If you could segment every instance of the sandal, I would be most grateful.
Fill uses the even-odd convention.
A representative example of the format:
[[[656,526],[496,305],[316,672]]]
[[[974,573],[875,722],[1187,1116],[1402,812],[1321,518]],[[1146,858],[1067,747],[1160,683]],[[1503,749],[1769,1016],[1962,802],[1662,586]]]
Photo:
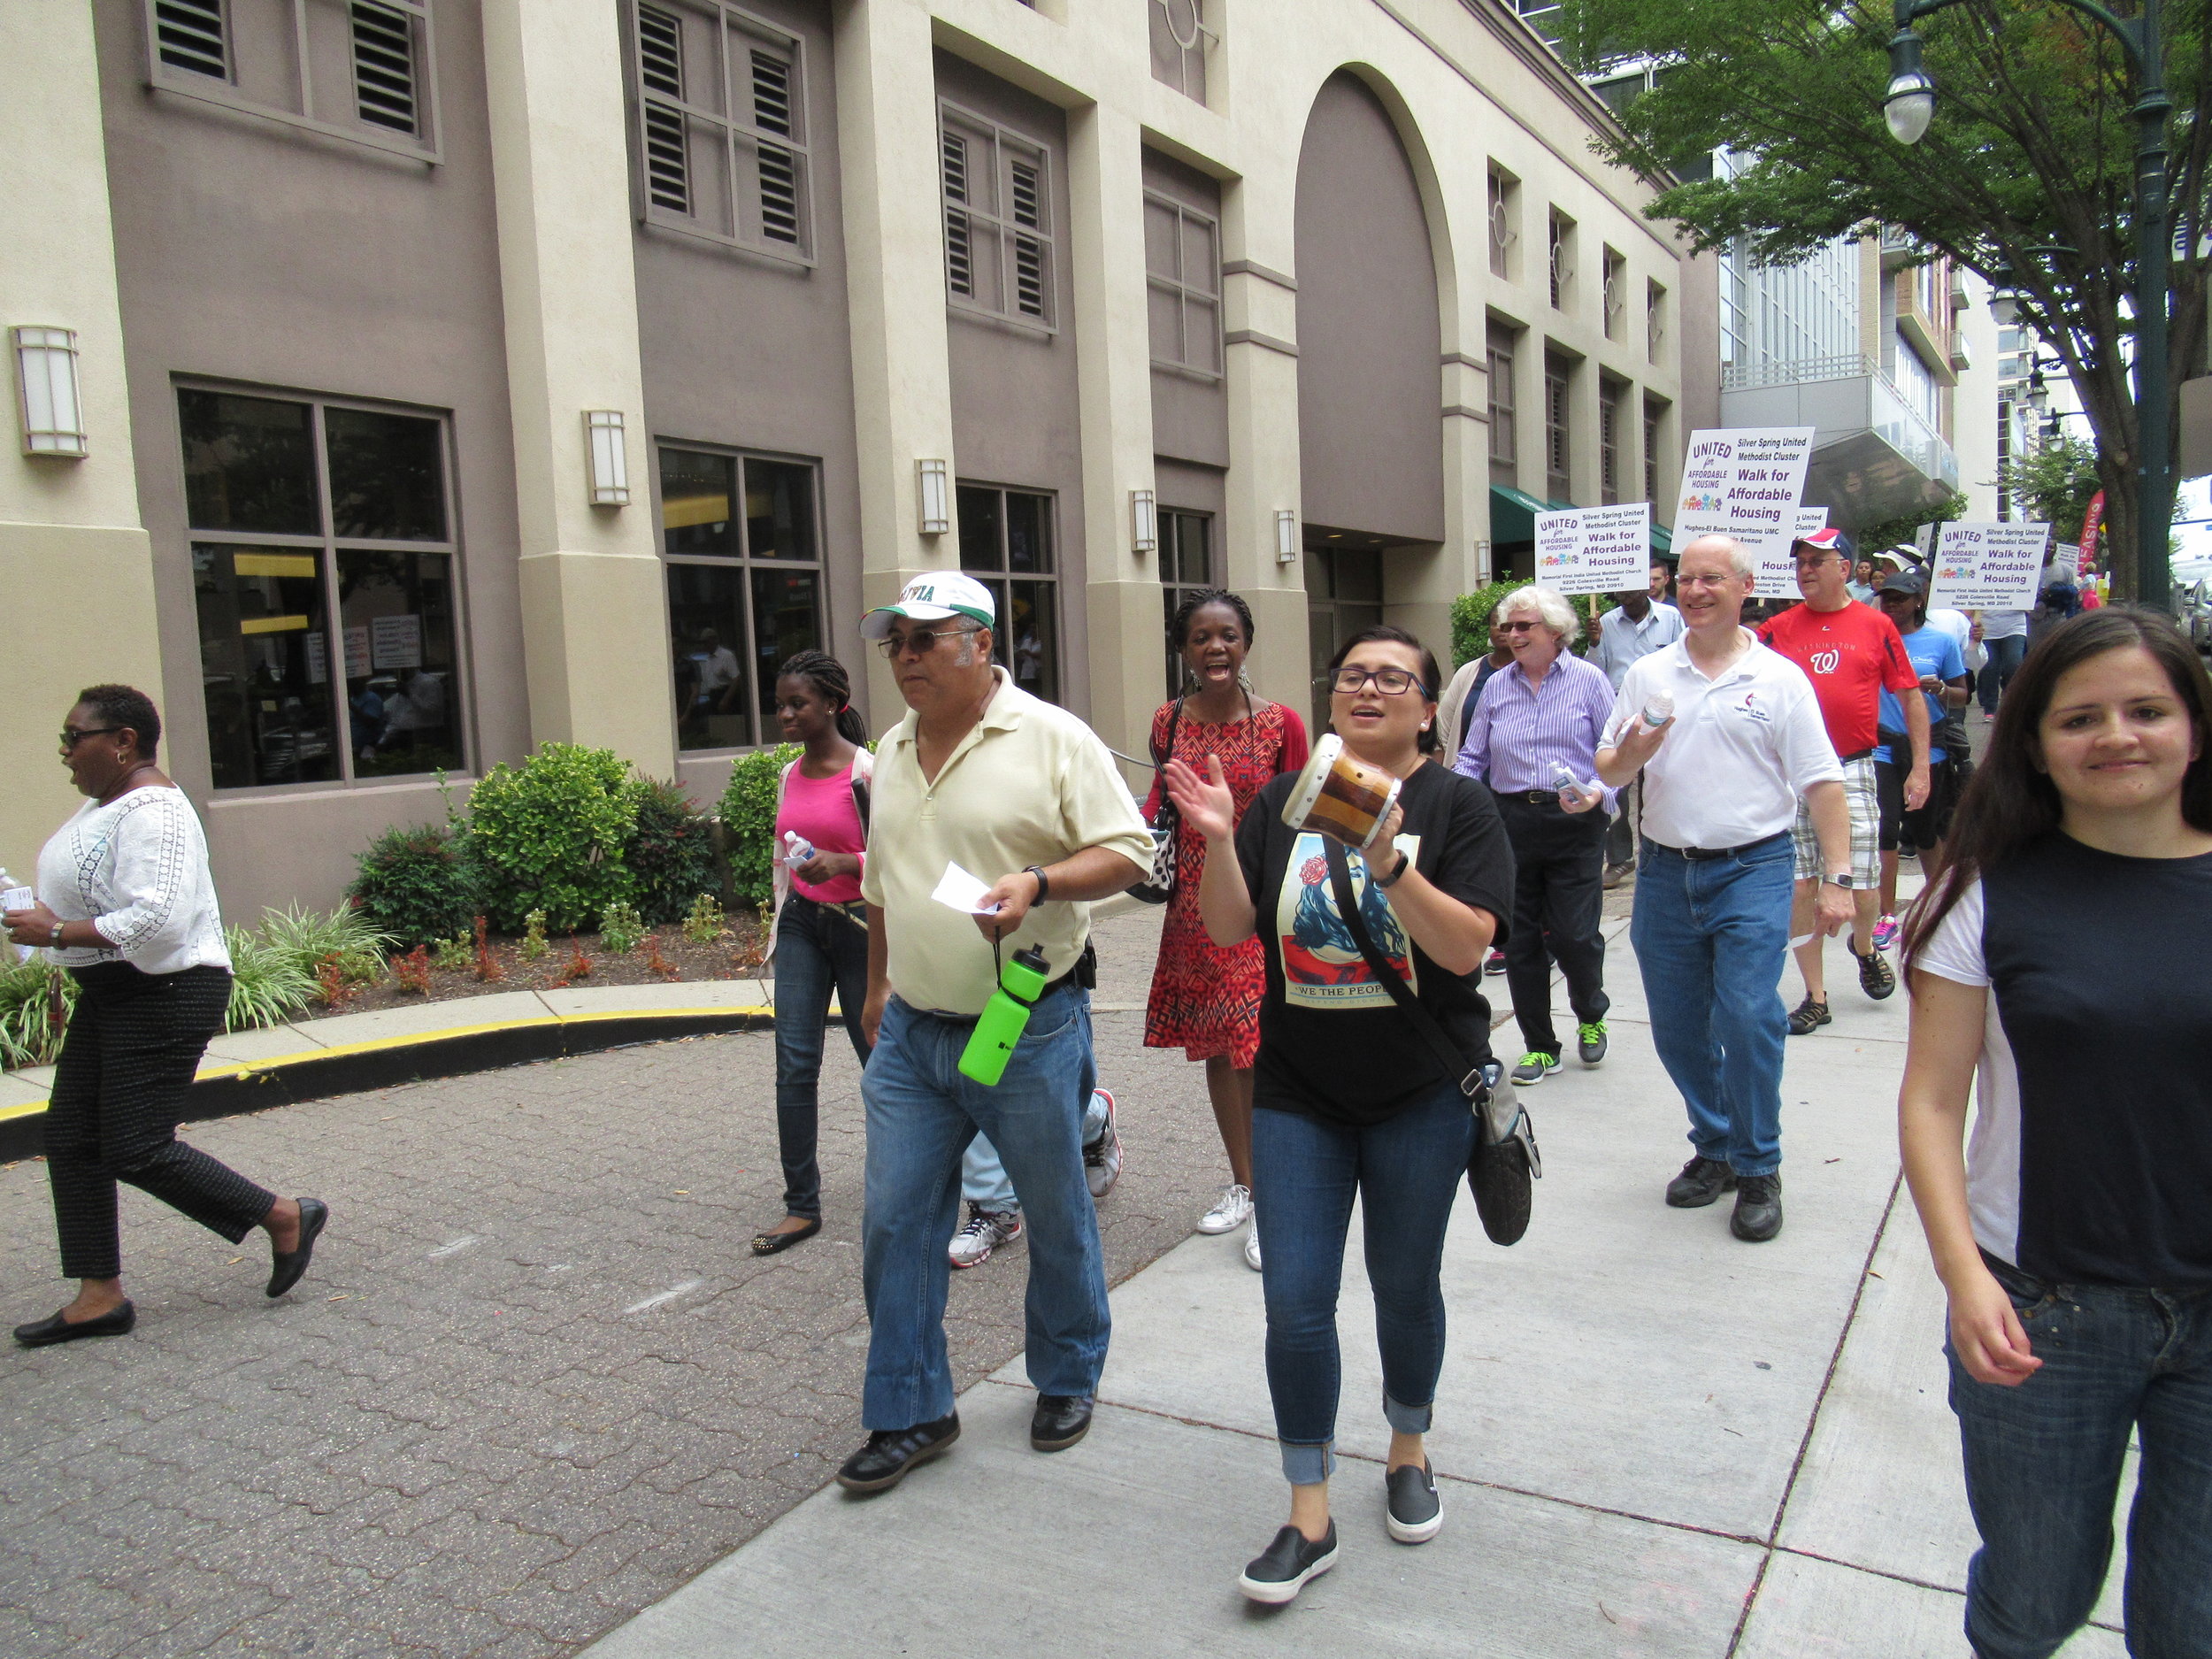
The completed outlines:
[[[1832,1023],[1832,1018],[1827,1004],[1808,996],[1788,1017],[1788,1031],[1791,1035],[1799,1036],[1809,1034],[1818,1027]]]
[[[764,1256],[775,1255],[818,1234],[821,1229],[821,1220],[818,1217],[809,1220],[803,1227],[782,1232],[766,1232],[756,1234],[751,1241],[751,1250],[755,1255]]]

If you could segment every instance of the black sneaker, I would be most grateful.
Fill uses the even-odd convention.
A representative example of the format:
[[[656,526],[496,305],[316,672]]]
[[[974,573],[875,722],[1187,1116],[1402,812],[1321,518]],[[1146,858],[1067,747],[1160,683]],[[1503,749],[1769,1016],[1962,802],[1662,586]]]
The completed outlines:
[[[1386,1473],[1386,1528],[1392,1539],[1404,1544],[1420,1544],[1434,1537],[1441,1526],[1440,1503],[1431,1468],[1425,1462],[1422,1466],[1402,1465]]]
[[[1040,1394],[1033,1412],[1030,1432],[1033,1448],[1041,1452],[1053,1452],[1071,1448],[1084,1438],[1091,1425],[1095,1402],[1092,1395],[1058,1395]]]
[[[1609,1037],[1605,1022],[1601,1019],[1596,1021],[1582,1022],[1578,1026],[1578,1056],[1584,1066],[1595,1066],[1602,1062],[1608,1051]]]
[[[1665,1201],[1670,1207],[1694,1208],[1711,1205],[1718,1196],[1736,1185],[1736,1178],[1727,1163],[1705,1157],[1700,1155],[1690,1159],[1666,1187]]]
[[[1248,1599],[1266,1604],[1282,1604],[1292,1601],[1307,1582],[1334,1567],[1338,1555],[1336,1530],[1333,1519],[1324,1539],[1317,1543],[1307,1540],[1295,1526],[1286,1525],[1278,1532],[1266,1550],[1248,1563],[1238,1580],[1238,1587]]]
[[[1562,1059],[1558,1054],[1532,1049],[1523,1056],[1511,1071],[1511,1079],[1517,1087],[1532,1087],[1562,1069]]]
[[[1854,949],[1852,953],[1857,960],[1860,983],[1863,992],[1872,1000],[1885,1000],[1897,988],[1893,971],[1878,949],[1862,956]]]
[[[1763,1176],[1743,1177],[1737,1180],[1737,1200],[1731,1221],[1731,1230],[1738,1239],[1749,1242],[1763,1242],[1773,1239],[1782,1228],[1783,1217],[1780,1179],[1778,1173]]]
[[[1808,995],[1788,1017],[1788,1033],[1793,1036],[1801,1036],[1832,1022],[1832,1018],[1828,1004],[1816,1000]]]
[[[846,1461],[836,1474],[837,1482],[851,1492],[866,1494],[885,1490],[897,1484],[914,1466],[942,1454],[959,1438],[960,1427],[956,1411],[939,1420],[899,1430],[872,1431],[866,1444]]]
[[[1506,962],[1502,949],[1492,949],[1484,962],[1483,972],[1486,976],[1502,975],[1506,971]]]

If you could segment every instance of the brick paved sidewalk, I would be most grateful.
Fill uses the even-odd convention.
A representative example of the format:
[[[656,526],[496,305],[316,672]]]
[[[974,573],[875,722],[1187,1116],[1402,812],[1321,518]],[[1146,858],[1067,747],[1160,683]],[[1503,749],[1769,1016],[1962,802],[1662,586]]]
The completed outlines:
[[[266,1250],[257,1233],[236,1249],[126,1188],[126,1265],[142,1324],[129,1339],[0,1354],[0,1652],[17,1659],[52,1654],[565,1654],[664,1595],[822,1485],[856,1440],[866,1334],[856,1250],[862,1149],[856,1065],[833,1035],[824,1079],[825,1233],[780,1258],[754,1259],[749,1238],[780,1214],[772,1038],[747,1035],[687,1040],[364,1094],[191,1127],[191,1139],[268,1185],[326,1197],[335,1217],[308,1281],[281,1305],[262,1300]],[[1118,1283],[1183,1239],[1225,1175],[1198,1066],[1141,1046],[1157,911],[1104,922],[1097,1032],[1102,1078],[1117,1093],[1129,1157],[1123,1180],[1101,1208],[1110,1273]],[[42,1163],[0,1169],[0,1271],[11,1323],[42,1316],[61,1302]],[[950,1326],[958,1385],[980,1379],[1020,1348],[1020,1248],[954,1279]]]

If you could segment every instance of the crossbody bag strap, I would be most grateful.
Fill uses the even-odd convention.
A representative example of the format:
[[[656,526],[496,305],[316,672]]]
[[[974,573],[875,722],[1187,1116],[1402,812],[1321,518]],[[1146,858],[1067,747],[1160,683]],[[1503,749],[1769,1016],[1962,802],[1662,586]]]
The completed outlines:
[[[1471,1100],[1480,1098],[1485,1086],[1480,1067],[1468,1068],[1467,1062],[1365,929],[1351,880],[1348,856],[1342,843],[1324,835],[1325,852],[1339,910],[1369,969],[1427,1045],[1448,1077],[1457,1078],[1459,1089]]]

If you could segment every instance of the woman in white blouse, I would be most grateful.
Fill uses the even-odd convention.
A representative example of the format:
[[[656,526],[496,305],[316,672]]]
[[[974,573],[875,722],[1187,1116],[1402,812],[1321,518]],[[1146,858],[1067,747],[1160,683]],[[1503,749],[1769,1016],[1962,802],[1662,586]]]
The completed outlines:
[[[151,700],[132,687],[108,684],[86,689],[65,721],[60,751],[77,788],[90,799],[44,847],[37,864],[38,901],[4,918],[13,942],[48,949],[80,986],[45,1118],[46,1151],[65,1276],[81,1281],[78,1298],[50,1317],[15,1327],[15,1340],[29,1347],[130,1332],[136,1316],[121,1286],[116,1181],[137,1186],[234,1243],[258,1226],[273,1240],[272,1299],[289,1290],[303,1274],[328,1210],[319,1200],[279,1198],[173,1135],[206,1041],[223,1027],[232,979],[201,826],[183,794],[154,764],[161,722]]]

